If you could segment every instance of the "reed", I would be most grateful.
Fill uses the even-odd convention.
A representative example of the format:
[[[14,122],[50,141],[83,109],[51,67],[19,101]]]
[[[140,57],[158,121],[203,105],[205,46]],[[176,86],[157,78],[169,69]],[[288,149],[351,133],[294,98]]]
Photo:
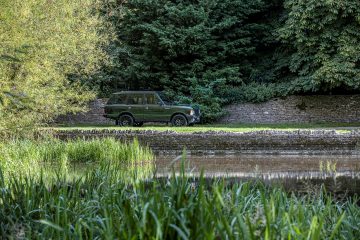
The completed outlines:
[[[155,158],[149,148],[140,146],[137,140],[127,143],[121,143],[112,138],[85,140],[79,139],[68,141],[61,141],[50,137],[49,139],[36,141],[32,140],[15,140],[0,143],[0,166],[1,166],[6,178],[10,175],[25,175],[29,174],[34,177],[35,175],[39,176],[42,171],[48,172],[51,168],[59,174],[65,173],[70,165],[78,164],[80,165],[88,163],[99,163],[105,165],[119,165],[127,169],[136,168],[137,164],[152,163]]]
[[[359,198],[350,196],[345,200],[336,200],[322,188],[315,194],[302,195],[287,192],[279,187],[269,187],[257,182],[246,182],[230,183],[223,179],[190,178],[181,167],[181,173],[165,179],[150,177],[153,170],[144,163],[153,161],[151,151],[140,146],[137,142],[121,144],[112,139],[98,140],[89,141],[77,140],[66,142],[51,140],[38,142],[28,141],[18,141],[2,143],[0,150],[1,161],[0,168],[0,239],[360,239],[360,217]],[[89,161],[99,163],[75,178],[68,179],[68,170],[71,165],[77,163],[85,163]],[[59,163],[59,171],[56,175],[46,174],[49,169],[43,167],[45,163]],[[27,166],[30,174],[23,174],[22,166]],[[17,167],[15,171],[11,171],[11,165]]]
[[[81,180],[65,181],[60,177],[54,178],[51,187],[44,178],[12,177],[6,182],[0,179],[0,227],[0,238],[15,238],[20,235],[30,239],[229,239],[360,239],[360,211],[357,198],[350,198],[343,202],[338,202],[323,190],[319,194],[300,196],[293,193],[288,193],[279,188],[269,188],[259,183],[245,182],[229,185],[222,179],[214,179],[210,182],[203,179],[188,178],[185,173],[163,180],[154,178],[147,181],[138,181],[132,184],[125,183],[117,173],[122,166],[116,165],[112,167],[102,167],[88,172]]]

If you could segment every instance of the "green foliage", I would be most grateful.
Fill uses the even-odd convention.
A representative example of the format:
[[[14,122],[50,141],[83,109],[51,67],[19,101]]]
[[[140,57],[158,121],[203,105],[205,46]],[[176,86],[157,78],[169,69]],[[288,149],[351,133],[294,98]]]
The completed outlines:
[[[269,84],[261,83],[251,83],[249,84],[243,85],[239,87],[235,87],[230,89],[221,89],[222,96],[228,101],[224,103],[229,104],[235,102],[253,102],[255,103],[267,101],[274,97],[281,97],[285,96],[291,92],[290,84],[286,83],[267,83]]]
[[[115,24],[119,41],[111,51],[116,55],[113,67],[104,76],[108,79],[103,81],[107,90],[126,86],[135,89],[147,89],[164,90],[172,100],[201,105],[203,109],[205,121],[214,121],[225,113],[222,110],[223,105],[235,102],[259,102],[296,93],[343,91],[358,91],[360,84],[359,73],[360,69],[359,52],[360,28],[359,15],[360,3],[356,1],[314,0],[258,0],[254,1],[242,0],[199,0],[195,1],[181,0],[130,0],[120,4],[112,3],[107,12],[111,14],[110,20]]]
[[[104,21],[97,12],[99,4],[96,0],[73,1],[65,0],[50,1],[44,0],[1,0],[0,25],[0,127],[2,134],[12,134],[33,128],[51,120],[58,115],[70,112],[75,112],[83,110],[86,102],[95,95],[76,82],[69,81],[69,76],[86,76],[93,73],[97,68],[99,62],[107,58],[101,49],[108,39],[104,32]]]
[[[253,1],[243,0],[212,0],[186,1],[164,0],[130,0],[123,4],[119,12],[119,6],[114,6],[109,11],[118,16],[112,19],[115,24],[120,43],[117,49],[121,65],[117,63],[119,78],[125,80],[130,88],[164,90],[171,99],[178,101],[196,103],[203,107],[205,121],[212,121],[220,117],[223,113],[221,109],[225,100],[219,94],[219,89],[242,85],[253,68],[249,58],[255,55],[256,45],[254,41],[255,35],[264,27],[249,19],[265,8],[265,3],[260,0]]]
[[[358,198],[349,198],[344,202],[340,202],[322,190],[315,191],[308,195],[300,195],[286,192],[280,188],[270,188],[250,182],[230,184],[220,180],[207,181],[203,178],[197,179],[188,178],[182,171],[179,177],[173,176],[169,179],[148,179],[148,181],[139,181],[134,184],[128,184],[121,179],[112,177],[123,168],[118,165],[107,169],[101,168],[92,170],[79,180],[66,182],[61,178],[49,179],[14,176],[5,182],[0,178],[0,219],[1,223],[0,238],[17,238],[76,239],[234,239],[360,239],[359,224],[360,209],[357,204]]]
[[[95,96],[89,89],[99,92],[99,96],[107,96],[110,92],[128,88],[163,90],[170,100],[201,106],[205,123],[214,121],[224,115],[223,106],[235,102],[259,102],[296,93],[324,92],[347,92],[360,91],[360,3],[356,1],[314,0],[195,0],[135,0],[123,1],[107,0],[99,2],[95,0],[73,1],[66,0],[54,1],[19,1],[1,0],[0,57],[0,126],[3,134],[15,133],[48,121],[61,114],[83,110],[86,101]]]
[[[103,19],[108,23],[107,28],[102,31],[111,34],[115,29],[115,35],[109,45],[103,45],[103,49],[109,56],[110,61],[102,65],[101,70],[89,78],[87,74],[72,74],[92,89],[98,91],[100,96],[108,96],[111,92],[126,89],[148,89],[164,91],[170,100],[202,106],[204,122],[211,122],[224,115],[223,106],[235,102],[259,102],[296,93],[307,93],[318,92],[325,93],[336,92],[359,91],[360,80],[359,75],[360,64],[359,57],[359,3],[355,1],[315,0],[195,0],[131,0],[125,1],[105,0],[99,8]],[[21,98],[27,97],[12,91],[13,96],[8,99],[18,98],[17,102],[22,102]],[[16,58],[8,54],[4,58],[16,62]],[[98,36],[92,42],[101,41]],[[88,56],[82,56],[85,63]]]
[[[349,0],[340,1],[332,0],[302,0],[298,1],[290,0],[285,0],[285,6],[288,12],[287,18],[285,24],[279,30],[279,38],[293,50],[289,52],[291,57],[288,66],[291,72],[295,74],[296,78],[293,85],[299,90],[306,91],[321,91],[326,92],[338,88],[344,88],[350,90],[359,89],[360,83],[360,2]]]
[[[119,165],[124,166],[129,170],[132,168],[136,169],[142,163],[152,163],[154,158],[150,149],[145,147],[141,147],[136,139],[130,143],[120,143],[116,140],[112,138],[85,140],[80,139],[65,141],[50,138],[46,140],[17,140],[0,142],[0,165],[4,174],[8,177],[14,174],[19,175],[26,175],[30,174],[33,177],[41,174],[41,169],[46,166],[53,170],[62,169],[62,165],[65,169],[68,165],[81,164],[102,164],[106,166],[110,165],[115,166]]]

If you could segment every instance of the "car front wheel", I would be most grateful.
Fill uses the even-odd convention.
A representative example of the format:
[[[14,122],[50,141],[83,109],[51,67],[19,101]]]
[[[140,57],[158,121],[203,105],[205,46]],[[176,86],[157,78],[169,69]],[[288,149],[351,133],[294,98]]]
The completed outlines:
[[[183,126],[187,126],[188,124],[186,117],[180,114],[177,114],[179,115],[175,115],[172,119],[171,122],[173,126],[179,127]]]
[[[133,126],[134,124],[134,118],[130,115],[124,114],[126,115],[121,115],[118,120],[118,124],[121,126]]]

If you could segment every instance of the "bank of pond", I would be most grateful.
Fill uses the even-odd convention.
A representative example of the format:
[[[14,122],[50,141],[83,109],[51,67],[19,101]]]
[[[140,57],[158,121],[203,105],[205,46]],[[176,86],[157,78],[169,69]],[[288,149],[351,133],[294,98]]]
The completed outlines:
[[[55,139],[31,140],[18,140],[2,142],[0,148],[0,238],[21,239],[285,239],[360,239],[360,211],[358,193],[344,191],[340,193],[329,190],[326,184],[316,183],[309,181],[306,192],[288,188],[278,182],[274,184],[255,178],[242,179],[215,176],[211,177],[205,172],[200,171],[195,174],[189,174],[185,156],[176,158],[177,166],[160,177],[155,165],[156,157],[149,148],[140,145],[136,140],[128,143],[120,143],[111,138],[104,139],[60,141]],[[336,181],[335,166],[324,163],[326,177]]]

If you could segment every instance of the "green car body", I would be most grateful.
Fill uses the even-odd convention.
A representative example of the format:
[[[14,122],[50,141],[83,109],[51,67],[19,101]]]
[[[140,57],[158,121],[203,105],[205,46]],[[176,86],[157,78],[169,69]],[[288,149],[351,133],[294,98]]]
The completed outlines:
[[[167,104],[162,100],[157,92],[153,91],[121,91],[123,92],[113,93],[105,106],[105,113],[104,117],[115,120],[117,125],[127,126],[131,125],[140,126],[145,122],[170,122],[176,126],[182,126],[191,125],[200,121],[200,110],[187,105],[173,105]]]

